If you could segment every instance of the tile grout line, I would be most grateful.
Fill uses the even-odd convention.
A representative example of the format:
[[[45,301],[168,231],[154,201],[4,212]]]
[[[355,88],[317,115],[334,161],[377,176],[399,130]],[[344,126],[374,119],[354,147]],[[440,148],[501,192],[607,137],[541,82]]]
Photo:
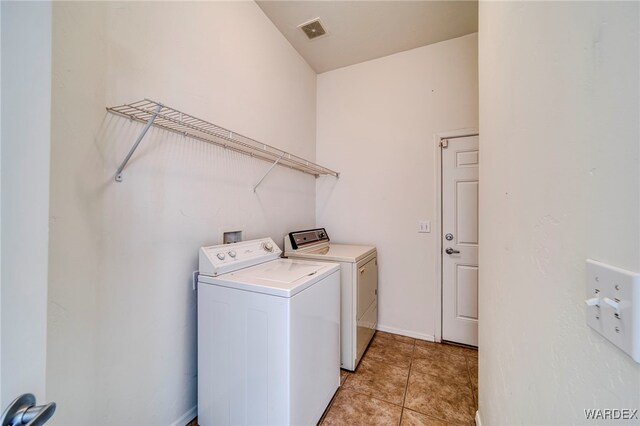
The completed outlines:
[[[360,395],[365,396],[372,399],[401,408],[401,409],[404,408],[400,405],[387,401],[383,399],[372,396],[372,395],[357,391],[353,389],[346,389],[347,391]]]
[[[472,394],[472,401],[476,402],[473,392],[473,386],[471,382],[470,373],[469,361],[467,360],[472,357],[466,353],[452,352],[448,350],[443,353],[448,357],[452,355],[463,359],[465,367],[467,374],[467,387],[471,390]],[[422,411],[403,407],[411,411],[414,411],[418,413],[434,419],[437,419],[447,424],[452,421],[450,418],[445,418],[437,416],[432,413],[426,413]],[[439,343],[441,344],[435,343],[436,345],[440,345],[441,348],[457,348],[457,345],[450,345]],[[412,363],[414,359],[412,356]]]
[[[361,391],[356,390],[352,388],[348,389],[344,389],[347,391],[352,392],[359,395],[366,396],[373,399],[398,407],[403,408],[403,406],[396,403],[391,402],[381,398],[373,396],[370,394],[365,393]]]
[[[401,424],[404,413],[406,398],[408,391],[408,385],[413,365],[414,355],[416,344],[415,340],[414,339],[411,355],[408,373],[403,397],[401,413],[400,419],[400,423],[398,424]]]
[[[403,412],[405,408],[406,409],[410,411],[414,412],[432,419],[435,419],[448,425],[450,424],[450,419],[448,419],[440,417],[433,415],[433,413],[425,413],[417,409],[413,409],[405,407],[404,404],[404,400],[403,402]],[[412,354],[411,369],[413,366],[413,361],[414,359]],[[407,380],[407,392],[408,390],[408,381],[410,380]],[[465,366],[466,364],[466,356],[465,358]],[[440,344],[441,346],[441,343],[434,343],[436,344]],[[405,401],[406,399],[406,392],[405,394]],[[422,358],[417,358],[420,359]]]
[[[354,389],[346,389],[352,392],[361,395],[366,396],[373,399],[387,403],[397,407],[401,408],[401,413],[404,406],[404,400],[406,397],[406,392],[408,384],[408,375],[407,378],[407,382],[405,385],[405,390],[402,403],[399,405],[395,403],[379,398],[373,396],[369,394],[358,391]],[[386,361],[382,360],[373,360],[393,367],[402,368],[402,366],[390,363]],[[409,368],[409,372],[410,372],[413,355],[413,350],[415,347],[415,339],[413,339],[412,347],[412,351],[410,359]],[[369,346],[362,358],[362,362],[369,349]],[[357,373],[354,371],[349,375],[354,375]],[[399,341],[399,343],[408,343]],[[388,338],[382,338],[383,340]],[[387,340],[393,340],[392,338]]]
[[[411,346],[411,352],[408,361],[407,375],[402,399],[399,404],[382,399],[367,392],[354,388],[346,389],[346,384],[360,383],[350,376],[356,376],[356,372],[348,372],[335,397],[330,402],[325,416],[321,419],[323,422],[333,408],[333,406],[338,394],[344,391],[351,392],[355,395],[359,395],[373,401],[377,401],[390,407],[395,407],[400,408],[400,415],[397,425],[401,425],[404,419],[405,410],[413,411],[418,414],[446,423],[450,419],[445,419],[438,416],[434,416],[432,412],[424,413],[420,410],[412,410],[406,407],[408,392],[408,386],[412,374],[415,361],[424,358],[416,353],[417,349],[422,346],[417,344],[418,340],[413,339],[411,343],[403,341],[398,341],[393,339],[379,338],[378,342],[383,346],[399,344],[406,344]],[[458,350],[448,351],[448,345],[435,345],[443,349],[447,354],[452,355],[460,356],[464,361],[467,374],[467,387],[472,393],[472,401],[476,403],[476,408],[478,400],[474,392],[471,368],[472,359],[476,362],[475,354],[464,352],[460,353]],[[394,369],[403,367],[395,362],[391,362],[385,357],[373,357],[370,361]],[[373,355],[369,353],[372,348],[368,347],[361,361],[365,361],[365,355]],[[452,345],[453,350],[458,348],[454,345]],[[390,358],[396,359],[395,355]]]
[[[473,381],[471,377],[471,371],[470,366],[469,357],[465,355],[465,363],[466,361],[468,375],[469,383],[471,390],[472,396],[476,405],[476,409],[479,404],[478,400],[478,396],[474,390]]]
[[[404,404],[406,397],[408,386],[409,377],[411,369],[413,357],[413,353],[416,345],[415,340],[414,338],[411,344],[412,348],[411,351],[411,355],[409,358],[409,363],[407,375],[407,379],[405,385],[402,401],[400,405],[375,397],[369,394],[359,392],[353,389],[348,389],[357,394],[366,396],[373,399],[388,403],[401,409],[399,421],[398,426],[402,421],[403,412],[404,408]],[[402,366],[397,364],[391,363],[383,359],[374,359],[373,360],[387,365],[393,367],[402,368]],[[396,341],[396,343],[408,344],[410,343],[400,341]],[[364,361],[364,356],[369,351],[369,347],[361,359]],[[387,338],[382,338],[380,340],[384,340]],[[394,339],[387,339],[392,341]]]

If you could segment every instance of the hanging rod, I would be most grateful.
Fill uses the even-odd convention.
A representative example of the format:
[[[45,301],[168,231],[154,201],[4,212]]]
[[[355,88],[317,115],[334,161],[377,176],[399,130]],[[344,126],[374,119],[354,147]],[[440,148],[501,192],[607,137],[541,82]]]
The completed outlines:
[[[122,172],[131,157],[148,130],[152,126],[223,147],[230,150],[273,163],[271,167],[258,183],[253,188],[253,192],[276,165],[282,165],[317,177],[321,175],[328,175],[339,178],[339,173],[269,145],[260,142],[167,106],[161,103],[146,99],[145,100],[113,107],[107,107],[107,111],[146,124],[136,141],[116,172],[116,181],[122,181]]]

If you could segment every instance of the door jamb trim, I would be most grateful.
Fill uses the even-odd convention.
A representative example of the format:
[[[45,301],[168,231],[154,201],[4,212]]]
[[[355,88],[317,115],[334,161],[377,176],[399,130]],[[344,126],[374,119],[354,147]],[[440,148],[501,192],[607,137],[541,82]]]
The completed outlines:
[[[436,255],[435,269],[435,296],[436,294],[434,338],[436,342],[442,342],[442,327],[443,323],[442,318],[442,293],[442,260],[443,262],[442,243],[442,150],[443,148],[441,144],[442,140],[475,136],[479,136],[479,132],[477,128],[466,128],[462,129],[442,132],[434,134],[434,149],[436,150],[435,161],[435,180],[436,208],[435,233],[436,247],[435,251]]]

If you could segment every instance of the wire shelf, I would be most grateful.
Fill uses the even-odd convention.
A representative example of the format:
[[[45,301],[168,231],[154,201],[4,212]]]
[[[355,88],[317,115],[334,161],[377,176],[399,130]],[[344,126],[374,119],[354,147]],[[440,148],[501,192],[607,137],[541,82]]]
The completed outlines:
[[[294,169],[314,176],[327,175],[339,177],[339,173],[269,145],[260,142],[180,111],[155,101],[145,99],[145,100],[113,107],[107,107],[107,111],[143,123],[148,123],[145,129],[121,166],[118,170],[116,180],[121,181],[120,174],[133,152],[144,135],[149,126],[152,126],[216,145],[257,158]]]

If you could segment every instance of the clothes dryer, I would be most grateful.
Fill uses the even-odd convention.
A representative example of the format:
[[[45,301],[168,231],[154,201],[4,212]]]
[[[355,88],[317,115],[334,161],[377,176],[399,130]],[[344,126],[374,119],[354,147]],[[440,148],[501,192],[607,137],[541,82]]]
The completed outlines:
[[[326,262],[336,262],[340,263],[341,299],[341,323],[340,354],[341,368],[354,371],[367,348],[375,332],[377,325],[377,293],[378,283],[377,260],[377,249],[373,246],[338,244],[331,242],[324,227],[315,229],[291,232],[284,238],[285,256],[292,259],[303,259]]]

